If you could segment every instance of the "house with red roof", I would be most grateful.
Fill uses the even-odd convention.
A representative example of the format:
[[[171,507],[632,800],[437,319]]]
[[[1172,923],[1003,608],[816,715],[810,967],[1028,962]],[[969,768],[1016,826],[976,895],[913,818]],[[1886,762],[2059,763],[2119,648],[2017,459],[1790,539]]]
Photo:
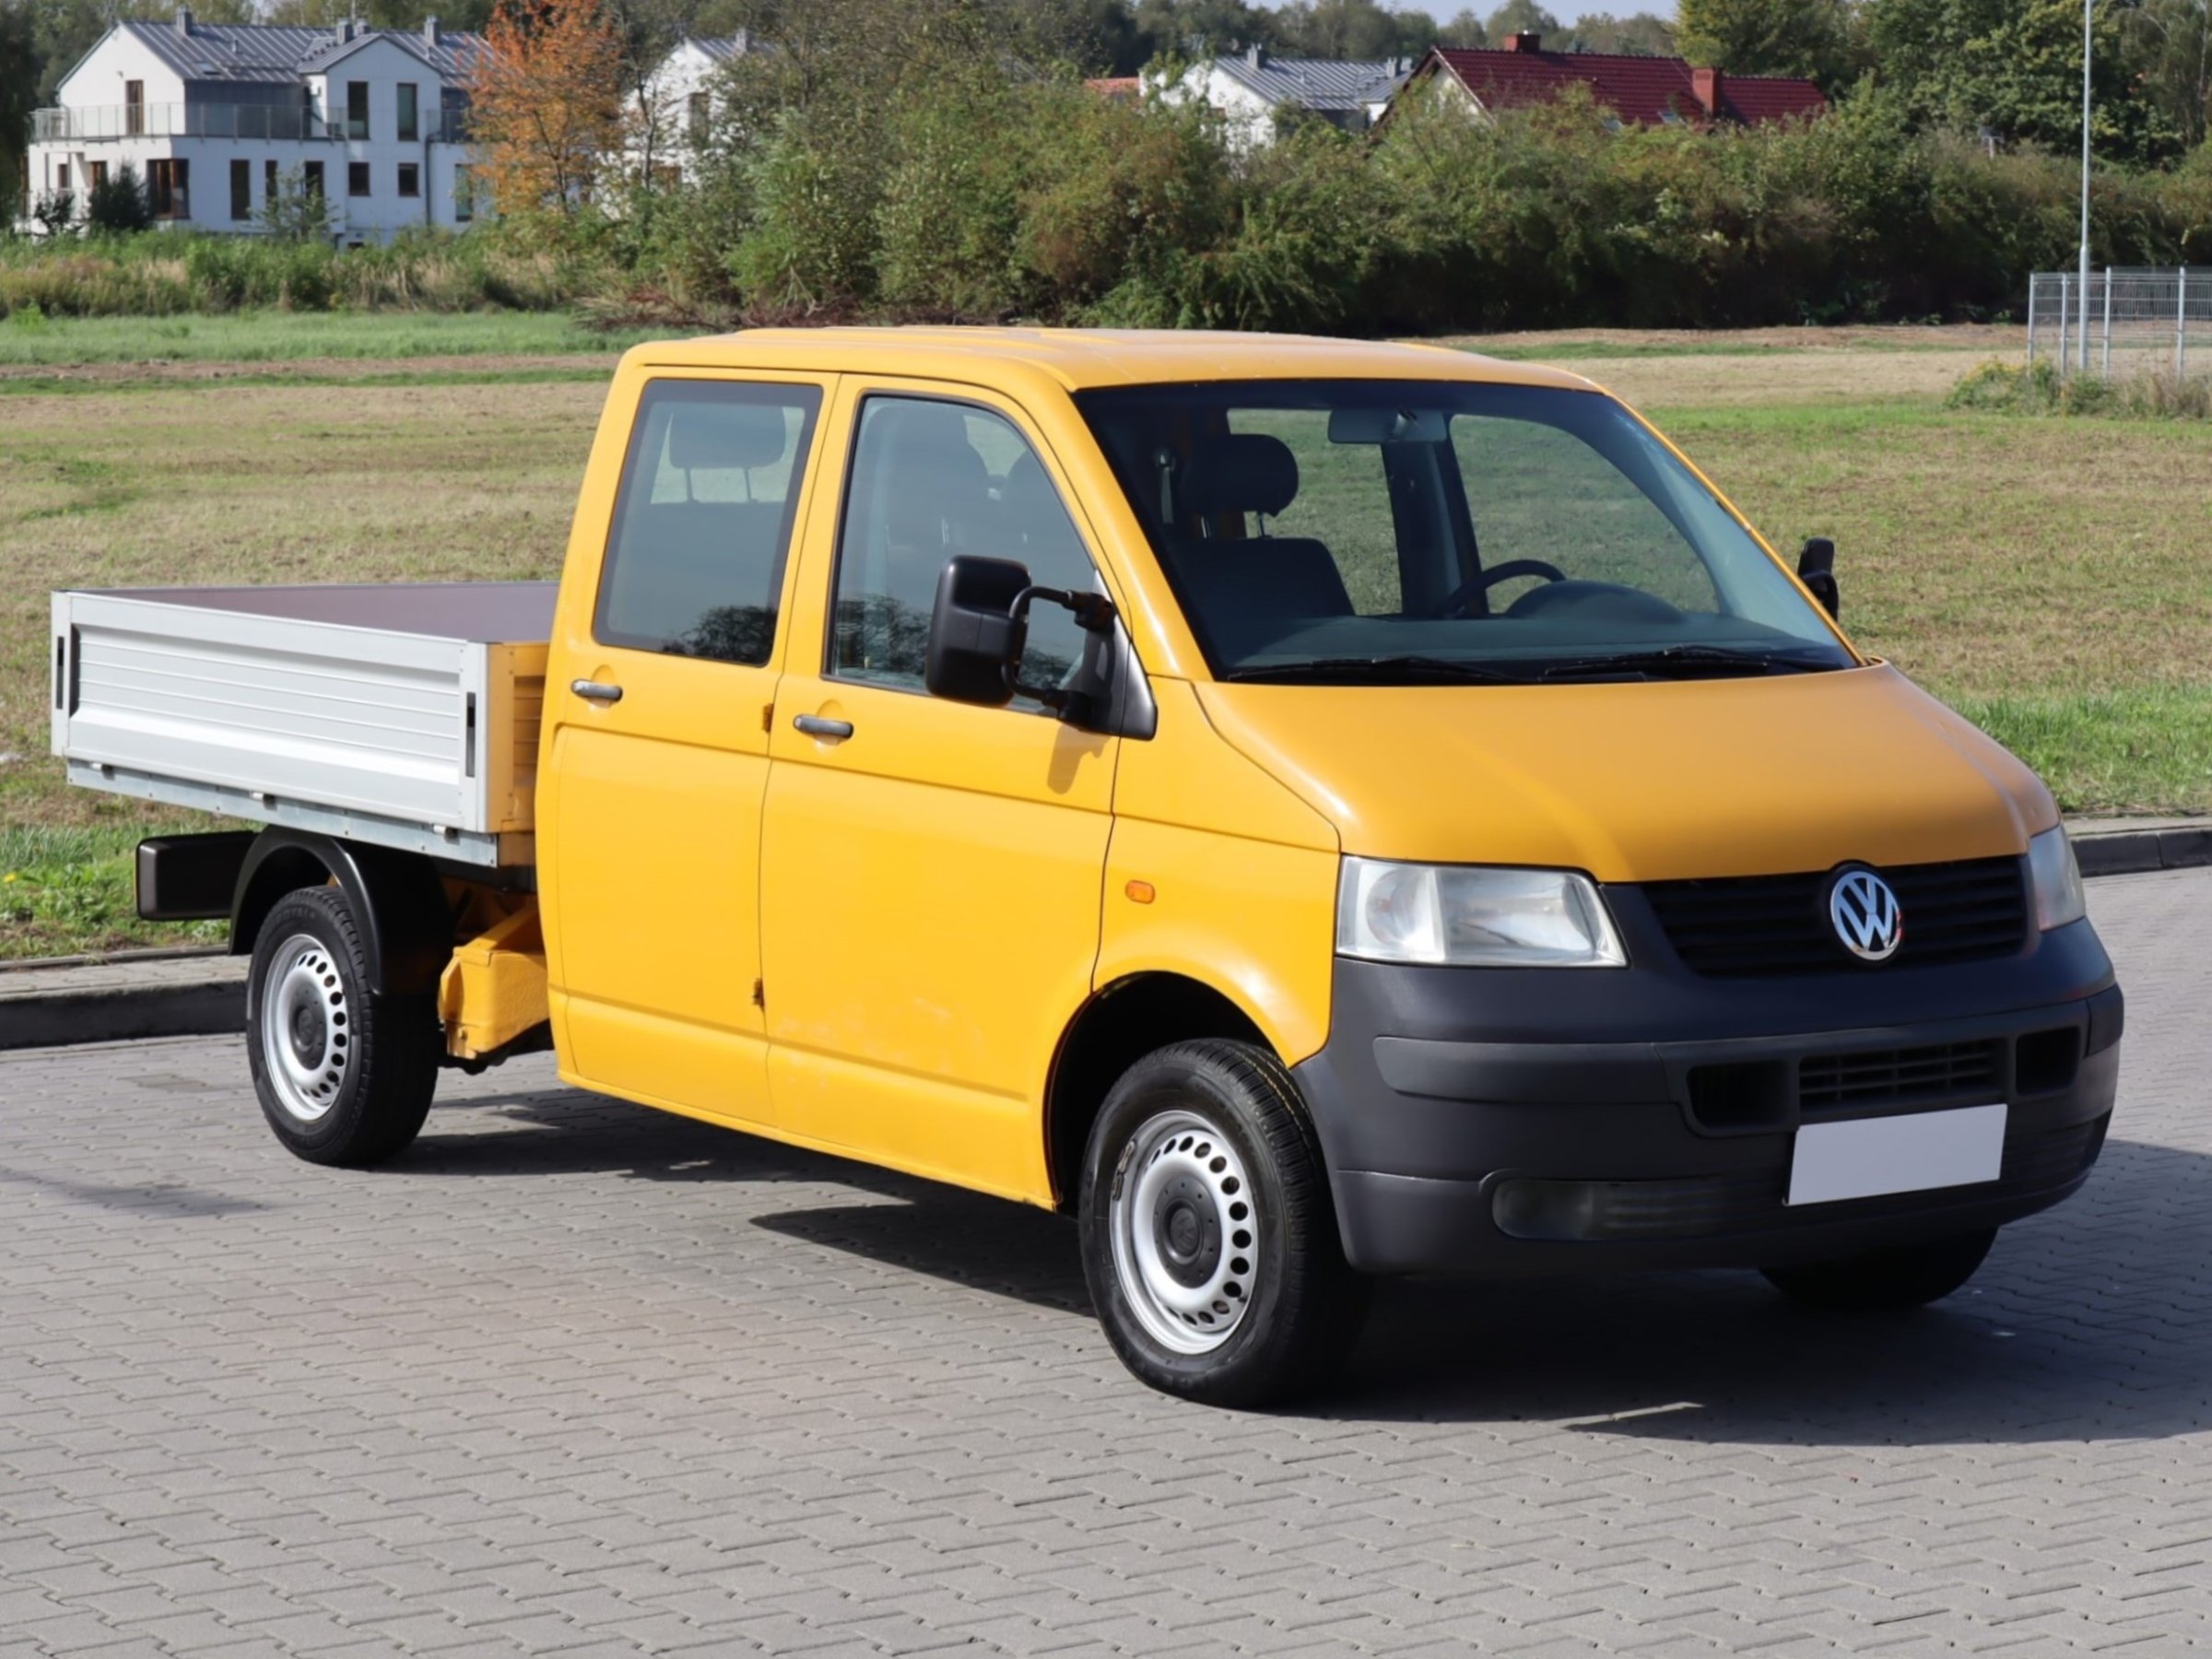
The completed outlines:
[[[1792,77],[1742,76],[1692,66],[1683,59],[1624,54],[1550,52],[1544,50],[1540,34],[1512,34],[1500,50],[1432,48],[1406,80],[1405,94],[1440,93],[1469,100],[1477,110],[1486,112],[1550,100],[1570,86],[1583,86],[1624,124],[1750,125],[1825,112],[1828,101],[1812,81]]]

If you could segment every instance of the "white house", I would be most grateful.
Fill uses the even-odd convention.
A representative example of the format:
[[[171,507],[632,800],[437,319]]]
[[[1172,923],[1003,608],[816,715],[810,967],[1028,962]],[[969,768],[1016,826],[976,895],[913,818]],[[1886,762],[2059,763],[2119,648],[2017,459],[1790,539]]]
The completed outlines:
[[[713,79],[723,65],[752,50],[752,43],[743,30],[733,36],[715,38],[684,37],[644,80],[640,88],[640,120],[632,124],[629,159],[633,172],[672,182],[692,178],[695,146],[707,136],[719,105]]]
[[[1407,59],[1353,61],[1278,57],[1254,45],[1241,53],[1203,58],[1191,65],[1179,79],[1160,88],[1160,96],[1168,102],[1204,102],[1225,119],[1231,146],[1246,149],[1272,142],[1278,111],[1300,110],[1353,131],[1364,131],[1377,120],[1413,65]]]
[[[128,163],[143,181],[159,223],[214,231],[258,232],[258,217],[282,181],[324,195],[335,238],[348,244],[384,240],[407,226],[463,227],[474,218],[475,196],[464,132],[466,68],[482,42],[476,35],[441,31],[434,18],[418,31],[380,30],[348,22],[325,28],[206,24],[181,7],[172,22],[122,21],[113,26],[59,85],[59,106],[34,112],[25,202],[69,194],[81,219],[89,190]]]

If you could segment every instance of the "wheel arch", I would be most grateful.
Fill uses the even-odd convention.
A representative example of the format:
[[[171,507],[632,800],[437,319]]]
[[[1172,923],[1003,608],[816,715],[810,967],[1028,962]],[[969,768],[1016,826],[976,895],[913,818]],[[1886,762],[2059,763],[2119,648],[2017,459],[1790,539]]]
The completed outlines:
[[[1244,1041],[1274,1053],[1275,1048],[1255,1016],[1232,995],[1186,974],[1161,971],[1131,972],[1097,991],[1070,1019],[1057,1048],[1046,1089],[1043,1119],[1044,1158],[1055,1207],[1065,1212],[1074,1207],[1089,1129],[1114,1082],[1142,1055],[1177,1041],[1210,1037]]]
[[[229,950],[234,955],[251,954],[263,923],[285,892],[335,883],[344,893],[358,923],[368,960],[371,994],[409,995],[432,994],[452,951],[452,915],[442,879],[428,858],[306,831],[270,827],[255,839],[241,868],[233,900]]]

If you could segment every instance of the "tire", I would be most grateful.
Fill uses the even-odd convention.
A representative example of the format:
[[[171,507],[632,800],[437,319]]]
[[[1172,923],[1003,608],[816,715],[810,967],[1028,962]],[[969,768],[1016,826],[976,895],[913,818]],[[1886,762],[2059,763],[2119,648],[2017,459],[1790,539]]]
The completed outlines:
[[[364,1168],[390,1159],[412,1142],[425,1120],[435,1088],[443,1039],[431,997],[372,996],[366,992],[370,971],[359,930],[343,893],[329,887],[294,890],[276,900],[257,935],[248,987],[247,1041],[250,1067],[265,1117],[279,1141],[300,1159],[321,1164]]]
[[[1990,1229],[1917,1245],[1891,1247],[1830,1263],[1762,1270],[1769,1282],[1793,1301],[1810,1308],[1841,1312],[1884,1312],[1915,1308],[1946,1298],[1964,1286],[1981,1265],[1995,1240],[1995,1230]]]
[[[1254,1406],[1290,1399],[1320,1384],[1353,1347],[1365,1307],[1364,1285],[1345,1264],[1324,1164],[1292,1079],[1272,1053],[1242,1042],[1206,1039],[1158,1050],[1131,1066],[1109,1093],[1089,1135],[1079,1196],[1079,1230],[1086,1277],[1104,1331],[1119,1357],[1138,1379],[1165,1393],[1216,1406]]]

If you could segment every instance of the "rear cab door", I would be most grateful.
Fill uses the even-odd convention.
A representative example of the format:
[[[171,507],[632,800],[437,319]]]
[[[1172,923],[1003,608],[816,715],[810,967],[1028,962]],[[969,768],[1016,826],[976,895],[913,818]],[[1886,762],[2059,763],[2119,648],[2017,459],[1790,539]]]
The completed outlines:
[[[797,545],[820,452],[816,438],[836,385],[834,376],[626,365],[613,390],[579,505],[550,649],[539,811],[539,869],[556,1037],[566,1077],[596,1089],[736,1124],[771,1124],[759,982],[759,822],[769,768],[769,739]]]

